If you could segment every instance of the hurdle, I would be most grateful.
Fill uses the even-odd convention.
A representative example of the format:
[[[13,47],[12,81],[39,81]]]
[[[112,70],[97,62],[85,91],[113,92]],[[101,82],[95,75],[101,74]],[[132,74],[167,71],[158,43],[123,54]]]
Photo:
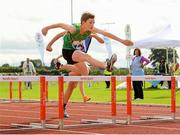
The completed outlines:
[[[126,125],[127,124],[142,123],[152,121],[150,122],[161,121],[178,120],[180,120],[180,117],[176,117],[176,85],[176,79],[179,80],[180,80],[180,77],[170,76],[127,76],[127,121]],[[171,81],[171,108],[170,113],[171,111],[171,116],[143,116],[142,115],[141,120],[132,120],[132,109],[131,86],[131,81],[144,81],[142,80],[147,81],[155,81],[160,80],[167,81]],[[146,121],[141,121],[144,120]]]
[[[153,122],[156,121],[178,120],[180,119],[180,118],[176,116],[176,85],[176,80],[180,80],[180,77],[168,76],[63,76],[10,76],[0,76],[0,81],[13,82],[30,81],[40,81],[40,96],[41,94],[40,101],[40,119],[41,123],[30,123],[30,125],[12,124],[14,126],[21,127],[19,126],[25,127],[36,128],[40,129],[49,128],[64,129],[71,128],[95,126],[105,125],[124,124],[130,124],[139,123],[152,120]],[[111,113],[112,119],[107,119],[87,120],[85,119],[81,121],[81,124],[71,125],[64,125],[63,98],[64,100],[64,82],[77,81],[105,81],[103,80],[111,81],[111,90],[112,88],[111,95]],[[171,117],[167,116],[143,116],[144,121],[140,120],[132,120],[132,110],[131,85],[131,81],[139,81],[141,80],[149,81],[156,80],[162,80],[167,81],[171,80],[172,85],[171,90],[171,111],[172,115]],[[47,87],[47,82],[50,81],[58,81],[58,94],[59,92],[58,101],[58,121],[60,121],[56,124],[58,125],[46,124],[46,105],[48,88]],[[119,80],[127,81],[127,103],[126,101],[127,107],[127,120],[118,120],[116,114],[117,110],[116,109],[116,81]],[[83,122],[85,123],[87,124],[83,124]]]
[[[0,76],[0,82],[9,82],[9,100],[8,98],[6,99],[2,99],[0,98],[1,103],[16,102],[28,102],[28,100],[23,100],[22,93],[22,81],[26,81],[24,80],[31,81],[37,81],[37,79],[34,79],[38,76],[34,77],[36,76]],[[18,97],[17,99],[13,99],[13,84],[14,82],[18,82]]]
[[[52,76],[46,76],[46,78],[41,81],[41,86],[42,84],[41,91],[42,92],[41,95],[41,123],[30,123],[31,127],[36,126],[36,127],[47,128],[64,129],[81,127],[98,126],[105,125],[109,125],[116,124],[116,102],[116,77],[114,76],[74,76]],[[92,120],[82,119],[80,122],[80,124],[70,125],[64,125],[64,112],[63,108],[64,90],[64,82],[68,82],[75,81],[79,82],[80,81],[105,81],[103,80],[111,81],[111,90],[112,88],[111,95],[111,113],[112,119],[107,121],[108,120],[102,120],[98,119],[96,120]],[[46,117],[45,110],[45,94],[42,94],[46,92],[44,87],[47,80],[48,81],[57,81],[57,77],[58,79],[58,94],[59,92],[58,101],[58,109],[59,107],[58,114],[58,121],[59,121],[57,125],[53,124],[46,124],[45,121]]]

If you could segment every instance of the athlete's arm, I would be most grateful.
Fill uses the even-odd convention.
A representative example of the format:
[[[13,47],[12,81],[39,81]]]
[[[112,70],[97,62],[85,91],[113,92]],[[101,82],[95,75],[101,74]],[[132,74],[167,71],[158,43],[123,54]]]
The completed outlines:
[[[55,41],[62,37],[63,36],[65,36],[63,35],[67,32],[65,31],[63,32],[62,32],[56,35],[48,44],[46,48],[47,51],[52,51],[52,47],[51,47]]]
[[[76,30],[74,26],[62,23],[58,23],[56,24],[50,25],[43,28],[42,29],[42,33],[45,37],[46,34],[47,36],[48,30],[56,28],[61,28],[65,30],[70,32],[71,33],[72,33]]]
[[[103,44],[104,42],[104,40],[96,34],[92,34],[89,36],[95,38],[98,42]]]
[[[120,38],[113,34],[106,31],[104,31],[94,27],[92,31],[93,32],[98,33],[110,38],[115,40],[127,46],[132,46],[133,44],[133,42],[129,40],[125,40]]]

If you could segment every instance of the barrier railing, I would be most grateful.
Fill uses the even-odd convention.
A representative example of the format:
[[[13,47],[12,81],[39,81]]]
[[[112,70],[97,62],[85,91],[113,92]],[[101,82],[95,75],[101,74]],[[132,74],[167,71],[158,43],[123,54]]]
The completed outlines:
[[[58,89],[59,97],[58,95],[59,109],[59,117],[58,115],[59,121],[58,128],[63,129],[64,125],[63,119],[64,119],[63,101],[64,99],[64,82],[77,81],[111,81],[111,90],[112,88],[111,95],[111,107],[112,123],[116,123],[116,82],[117,80],[126,81],[127,83],[127,119],[126,123],[131,125],[132,121],[132,109],[131,86],[131,82],[134,81],[154,81],[158,80],[167,81],[171,81],[171,106],[172,120],[176,119],[175,115],[176,113],[176,80],[180,80],[180,77],[168,76],[63,76],[14,76],[0,76],[0,82],[10,82],[9,91],[10,89],[10,94],[9,96],[11,101],[12,99],[12,82],[19,82],[19,97],[20,101],[22,98],[21,94],[22,88],[22,81],[40,81],[40,115],[41,125],[44,129],[46,127],[45,123],[46,119],[46,102],[48,99],[48,81],[58,81]]]

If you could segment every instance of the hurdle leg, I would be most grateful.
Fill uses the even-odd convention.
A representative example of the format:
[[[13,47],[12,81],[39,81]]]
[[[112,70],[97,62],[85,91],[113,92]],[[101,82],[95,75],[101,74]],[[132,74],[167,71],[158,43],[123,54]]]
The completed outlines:
[[[64,120],[63,122],[64,116],[64,105],[63,107],[64,101],[64,79],[61,75],[61,77],[58,77],[58,88],[59,98],[58,96],[59,104],[59,126],[58,124],[59,129],[63,129],[64,125]]]
[[[46,92],[46,101],[48,101],[48,81],[46,81],[46,88],[45,86]]]
[[[45,84],[45,77],[40,77],[40,116],[41,124],[42,128],[45,128],[46,111],[45,113],[46,110],[46,99]]]
[[[22,99],[22,81],[19,81],[18,85],[19,89],[19,101],[23,100]]]
[[[10,81],[9,84],[9,96],[11,102],[12,100],[12,81]]]
[[[172,119],[175,120],[176,106],[176,81],[174,76],[172,76],[171,79],[171,107]]]
[[[115,125],[116,121],[116,114],[117,116],[116,109],[116,78],[117,77],[113,76],[111,78],[111,99],[112,97],[111,102],[112,102],[111,105],[112,111],[111,109],[112,113],[112,123],[114,123]]]
[[[127,80],[126,78],[127,84],[127,124],[131,124],[131,120],[132,110],[132,103],[131,99],[132,101],[131,94],[131,76],[127,76]]]

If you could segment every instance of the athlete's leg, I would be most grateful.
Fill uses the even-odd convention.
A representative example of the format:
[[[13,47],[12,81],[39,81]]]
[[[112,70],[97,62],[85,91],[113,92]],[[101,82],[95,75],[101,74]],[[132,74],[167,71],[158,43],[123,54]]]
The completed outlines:
[[[79,69],[80,74],[85,76],[89,75],[89,66],[84,62],[80,62],[74,65]],[[83,101],[86,102],[90,100],[91,98],[87,96],[86,95],[84,89],[84,87],[83,82],[79,82],[79,86],[82,97],[83,97]]]
[[[70,97],[73,91],[76,87],[78,82],[76,82],[72,81],[74,82],[69,82],[68,85],[66,92],[65,90],[64,100],[64,104],[67,104]],[[79,75],[79,74],[74,72],[70,72],[69,75],[72,76]]]
[[[89,73],[89,68],[86,63],[85,65],[85,62],[80,62],[73,65],[69,64],[65,64],[65,65],[60,64],[60,62],[58,63],[56,63],[56,68],[59,69],[64,69],[68,70],[72,72],[78,73],[80,75],[88,75]]]
[[[65,65],[63,65],[59,68],[61,69],[65,69],[71,71],[69,72],[74,72],[79,74],[79,70],[75,65],[67,64]]]
[[[66,110],[66,106],[69,100],[70,96],[71,96],[73,91],[76,87],[78,82],[70,82],[69,81],[68,86],[65,92],[64,97],[64,117],[66,118],[70,117],[69,116]],[[70,72],[69,75],[80,75],[74,72]]]
[[[89,55],[79,50],[78,50],[74,51],[74,52],[72,56],[73,61],[82,62],[87,62],[92,65],[96,67],[104,68],[104,70],[107,66],[106,63],[104,63],[100,61],[95,59]]]
[[[80,75],[85,76],[89,75],[89,66],[84,62],[80,62],[73,65],[77,68],[75,69],[79,69],[75,71],[77,72],[75,73],[80,73]]]
[[[71,65],[71,68],[73,68],[73,67],[77,69],[75,70],[78,72],[70,72],[69,74],[70,76],[81,75],[88,75],[89,73],[89,69],[87,65],[83,62],[79,62],[81,63],[77,63],[73,65]],[[69,82],[68,87],[65,93],[64,99],[64,103],[67,104],[70,97],[72,93],[72,92],[76,87],[78,82]],[[84,89],[80,89],[83,91],[84,93]],[[73,70],[75,69],[71,69]]]
[[[84,98],[85,95],[84,90],[84,86],[83,82],[79,82],[79,86],[82,97]]]
[[[91,100],[91,98],[85,94],[84,87],[84,83],[83,82],[79,82],[79,86],[82,97],[84,102],[86,102],[90,100]]]

